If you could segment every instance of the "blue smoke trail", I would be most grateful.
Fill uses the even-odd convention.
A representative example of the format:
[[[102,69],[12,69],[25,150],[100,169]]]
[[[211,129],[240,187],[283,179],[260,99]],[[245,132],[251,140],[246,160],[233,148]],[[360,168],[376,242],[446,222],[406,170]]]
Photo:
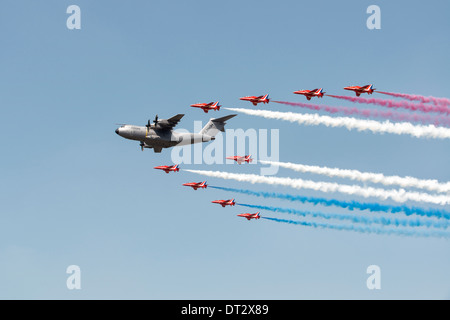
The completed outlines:
[[[296,201],[304,203],[311,203],[315,205],[336,206],[352,210],[358,209],[359,210],[368,210],[372,212],[382,212],[393,213],[404,212],[407,216],[414,215],[450,219],[450,212],[438,209],[425,209],[417,207],[411,207],[403,205],[398,206],[388,205],[384,205],[376,203],[363,203],[355,201],[342,201],[334,199],[329,199],[314,197],[309,197],[286,194],[283,194],[271,192],[264,192],[241,189],[229,188],[214,186],[210,186],[208,187],[232,192],[267,198],[276,198],[296,202]]]
[[[449,238],[450,234],[446,232],[436,230],[430,231],[432,230],[416,230],[394,229],[389,229],[370,227],[362,227],[350,225],[336,225],[325,223],[308,222],[304,221],[298,221],[268,217],[261,216],[262,219],[271,220],[277,222],[299,225],[310,227],[319,228],[324,228],[337,230],[354,231],[364,233],[386,234],[389,235],[393,234],[402,235],[413,236],[434,237],[438,237]]]
[[[308,216],[316,217],[328,219],[347,220],[357,223],[371,224],[375,223],[387,226],[392,225],[398,227],[398,226],[411,227],[425,227],[430,228],[430,227],[447,229],[449,222],[446,220],[435,222],[435,221],[416,219],[413,220],[407,219],[377,217],[371,217],[369,218],[351,214],[339,214],[315,212],[303,211],[294,209],[269,206],[256,205],[237,203],[237,205],[268,211],[292,214],[305,217]]]

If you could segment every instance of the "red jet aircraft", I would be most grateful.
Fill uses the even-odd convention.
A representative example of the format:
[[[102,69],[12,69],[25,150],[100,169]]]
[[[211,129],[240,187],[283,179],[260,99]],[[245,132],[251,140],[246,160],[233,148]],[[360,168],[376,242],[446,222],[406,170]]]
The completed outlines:
[[[203,103],[192,104],[191,107],[201,108],[205,113],[208,113],[209,110],[213,110],[218,111],[220,110],[221,105],[217,104],[220,102],[218,100],[217,102]]]
[[[241,163],[246,162],[248,163],[253,161],[253,158],[252,160],[251,155],[246,155],[248,156],[234,156],[226,157],[226,159],[234,160],[235,161],[239,164],[243,164]]]
[[[299,94],[304,95],[306,96],[307,100],[311,100],[312,97],[316,97],[320,98],[323,97],[324,93],[322,88],[318,89],[308,90],[302,90],[294,91],[295,94]]]
[[[376,89],[372,87],[374,86],[371,83],[370,85],[362,86],[352,86],[344,87],[345,91],[346,90],[354,91],[358,97],[363,93],[365,93],[372,94]]]
[[[258,103],[269,103],[270,99],[268,97],[269,95],[267,94],[263,96],[248,96],[240,98],[240,100],[247,101],[248,101],[252,102],[255,107]]]
[[[234,199],[229,199],[231,200],[216,200],[212,201],[212,203],[216,203],[222,205],[222,207],[225,207],[226,205],[233,206],[235,205],[235,203]]]
[[[238,214],[237,216],[243,217],[247,219],[247,220],[256,219],[260,219],[260,212],[256,212],[258,213],[250,214],[252,213],[248,213]]]
[[[207,188],[207,186],[206,181],[201,182],[195,183],[196,182],[187,183],[183,184],[183,186],[187,186],[191,187],[195,190],[197,190],[199,188]]]
[[[159,169],[165,171],[167,173],[169,173],[171,171],[175,172],[179,172],[179,165],[175,165],[171,166],[158,166],[153,168],[155,169]]]

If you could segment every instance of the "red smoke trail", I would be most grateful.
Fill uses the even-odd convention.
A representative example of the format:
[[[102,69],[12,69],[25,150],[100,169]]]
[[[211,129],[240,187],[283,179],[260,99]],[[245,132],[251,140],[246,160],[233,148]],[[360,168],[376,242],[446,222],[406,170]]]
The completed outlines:
[[[338,107],[323,105],[316,105],[305,103],[297,103],[281,101],[272,101],[273,102],[293,106],[306,108],[311,110],[320,111],[325,111],[333,114],[338,113],[348,115],[357,115],[369,118],[373,117],[387,119],[397,121],[418,122],[424,124],[433,124],[436,126],[445,126],[450,127],[450,118],[442,116],[435,116],[416,114],[402,113],[390,111],[382,111],[371,109],[363,109],[344,107]]]
[[[428,97],[417,95],[398,93],[385,92],[379,91],[375,91],[382,94],[383,94],[392,96],[402,98],[413,101],[419,101],[423,103],[430,103],[430,102],[436,105],[450,105],[450,99],[446,98],[438,98],[430,96]]]
[[[444,105],[435,106],[433,105],[428,105],[421,103],[415,103],[403,101],[398,101],[381,99],[373,98],[366,98],[345,96],[327,95],[331,97],[345,100],[360,103],[373,104],[382,106],[390,108],[401,108],[408,109],[414,111],[420,111],[428,113],[433,112],[446,114],[450,114],[450,108]]]

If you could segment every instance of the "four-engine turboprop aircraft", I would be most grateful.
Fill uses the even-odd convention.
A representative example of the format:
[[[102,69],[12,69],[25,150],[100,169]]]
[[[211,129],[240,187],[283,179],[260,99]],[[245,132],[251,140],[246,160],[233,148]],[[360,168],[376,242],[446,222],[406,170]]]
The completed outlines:
[[[185,114],[179,114],[168,119],[159,120],[157,115],[152,125],[148,119],[148,123],[144,126],[140,126],[125,124],[115,130],[117,134],[126,139],[139,141],[142,152],[146,148],[153,148],[154,152],[160,153],[163,148],[170,148],[170,147],[187,145],[197,143],[213,141],[218,132],[225,132],[224,128],[226,121],[236,116],[235,114],[209,120],[209,121],[199,133],[185,133],[175,132],[173,129]]]

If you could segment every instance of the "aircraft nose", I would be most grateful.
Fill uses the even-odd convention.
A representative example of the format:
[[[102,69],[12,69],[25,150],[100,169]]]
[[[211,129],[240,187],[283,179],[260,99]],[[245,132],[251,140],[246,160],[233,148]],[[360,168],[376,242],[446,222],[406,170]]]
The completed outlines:
[[[115,131],[116,134],[119,134],[119,129],[118,127]]]

